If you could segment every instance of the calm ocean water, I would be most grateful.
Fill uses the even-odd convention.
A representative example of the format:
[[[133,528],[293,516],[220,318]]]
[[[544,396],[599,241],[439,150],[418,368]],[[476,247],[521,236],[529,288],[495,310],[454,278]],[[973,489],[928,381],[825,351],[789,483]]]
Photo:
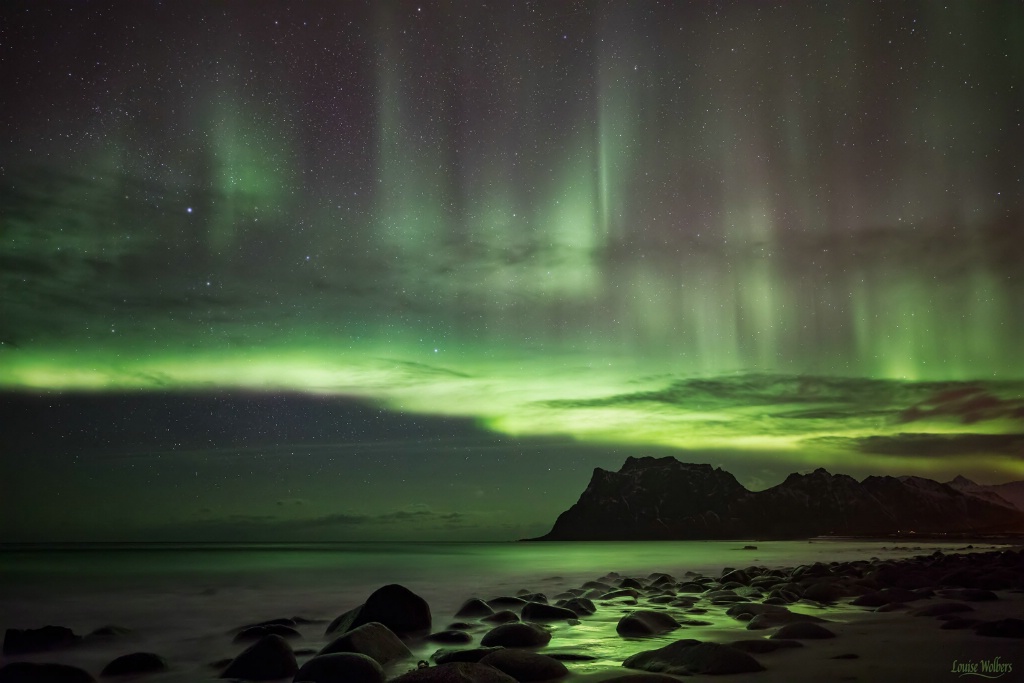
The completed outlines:
[[[215,679],[207,663],[236,654],[242,647],[231,642],[230,630],[247,623],[289,615],[328,620],[364,601],[371,591],[387,583],[401,583],[425,598],[431,606],[437,630],[443,628],[467,597],[491,598],[526,588],[551,595],[611,572],[642,577],[657,570],[680,576],[688,570],[717,576],[725,566],[741,567],[753,564],[783,567],[821,561],[903,557],[957,549],[953,543],[901,543],[830,541],[756,542],[757,550],[742,550],[743,542],[469,543],[412,543],[216,545],[89,545],[45,548],[5,548],[0,551],[0,628],[35,628],[48,624],[65,625],[82,635],[108,623],[133,630],[125,639],[51,654],[22,657],[34,661],[59,661],[82,666],[95,674],[114,656],[137,650],[156,651],[171,660],[176,671],[149,680],[164,682]],[[307,640],[294,646],[320,648],[325,642],[321,623],[302,630]],[[587,628],[576,628],[577,637],[586,637]]]

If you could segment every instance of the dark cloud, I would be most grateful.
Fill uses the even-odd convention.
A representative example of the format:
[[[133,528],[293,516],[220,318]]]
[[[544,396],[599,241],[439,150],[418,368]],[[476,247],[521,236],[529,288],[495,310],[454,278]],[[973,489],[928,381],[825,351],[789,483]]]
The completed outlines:
[[[1024,433],[1002,434],[983,434],[967,433],[957,434],[902,433],[890,436],[874,436],[852,439],[832,438],[815,440],[819,443],[833,445],[844,445],[866,454],[890,456],[904,456],[922,458],[945,458],[976,455],[992,455],[1007,456],[1024,460]]]
[[[923,420],[953,418],[965,424],[971,424],[982,421],[1006,418],[1024,421],[1024,398],[1018,397],[1003,399],[976,385],[962,385],[938,392],[902,411],[899,415],[899,421],[907,423]]]

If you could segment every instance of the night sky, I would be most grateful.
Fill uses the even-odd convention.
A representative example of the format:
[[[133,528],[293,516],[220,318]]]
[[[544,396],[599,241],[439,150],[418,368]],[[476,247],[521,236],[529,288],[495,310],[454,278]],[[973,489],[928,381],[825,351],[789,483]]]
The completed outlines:
[[[0,14],[0,540],[506,540],[543,533],[584,488],[594,467],[617,469],[629,455],[665,455],[723,466],[751,489],[774,485],[792,471],[970,477],[985,484],[1024,478],[1024,6],[1018,1],[828,2],[535,1],[343,2],[6,2]]]

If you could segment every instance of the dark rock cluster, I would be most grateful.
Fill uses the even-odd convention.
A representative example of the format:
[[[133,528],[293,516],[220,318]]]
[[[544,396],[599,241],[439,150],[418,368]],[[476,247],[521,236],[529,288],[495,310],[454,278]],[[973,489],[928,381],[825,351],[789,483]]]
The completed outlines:
[[[761,671],[771,665],[776,650],[821,648],[815,641],[843,637],[843,625],[828,618],[830,606],[885,612],[904,612],[910,622],[965,631],[973,637],[1024,640],[1024,620],[1017,618],[985,619],[986,605],[1005,599],[1005,591],[1024,591],[1024,551],[1006,550],[1000,552],[920,555],[909,560],[865,560],[812,564],[783,569],[754,565],[724,569],[717,577],[688,573],[681,579],[662,573],[639,576],[606,575],[551,597],[533,591],[490,599],[470,598],[452,616],[454,620],[434,633],[430,607],[421,597],[399,585],[387,585],[370,595],[365,603],[339,616],[327,629],[330,641],[320,649],[293,649],[288,639],[302,638],[301,627],[313,623],[302,619],[277,619],[236,628],[234,642],[252,642],[235,657],[216,664],[221,679],[256,680],[292,679],[295,683],[527,683],[565,678],[574,662],[595,661],[591,653],[572,650],[573,638],[560,643],[559,635],[594,617],[609,626],[607,637],[622,639],[623,665],[630,673],[610,679],[619,683],[668,683],[667,675],[719,675]],[[38,629],[8,629],[4,642],[5,657],[87,646],[92,638],[117,638],[125,629],[81,637],[64,627],[50,626]],[[0,668],[0,683],[84,683],[95,680],[87,670],[62,664],[13,661]],[[100,677],[142,677],[174,667],[155,652],[132,652],[113,659],[100,673]],[[687,636],[712,623],[731,625],[740,632],[732,642],[707,641]],[[415,653],[435,642],[444,644],[425,661],[418,661]],[[830,659],[858,659],[858,652],[843,652]]]

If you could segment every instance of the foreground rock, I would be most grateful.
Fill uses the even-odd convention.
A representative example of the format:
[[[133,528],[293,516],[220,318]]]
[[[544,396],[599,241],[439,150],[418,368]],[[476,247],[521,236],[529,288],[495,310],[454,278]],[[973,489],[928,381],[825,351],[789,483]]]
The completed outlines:
[[[390,683],[516,683],[515,679],[493,667],[478,663],[454,662],[431,667],[420,668],[392,679]]]
[[[285,639],[278,635],[268,635],[247,648],[234,659],[220,677],[225,678],[239,678],[249,680],[271,680],[293,676],[299,670],[293,651]]]
[[[339,616],[326,628],[325,635],[344,633],[367,623],[380,622],[398,636],[414,635],[427,632],[431,629],[432,622],[430,609],[425,600],[403,586],[396,584],[391,584],[382,587],[370,595],[364,604]]]
[[[549,680],[564,677],[570,673],[563,663],[548,656],[525,650],[511,649],[501,649],[487,655],[480,660],[481,664],[492,666],[514,678],[521,683]]]
[[[761,671],[765,668],[750,655],[736,648],[723,644],[688,639],[677,641],[660,649],[641,652],[626,659],[622,666],[650,672],[684,676],[699,674],[718,675]]]
[[[49,625],[38,629],[7,629],[4,637],[3,650],[3,655],[15,655],[52,650],[72,646],[81,642],[82,638],[73,633],[72,629],[65,627]]]
[[[616,630],[618,634],[627,637],[643,637],[663,634],[680,628],[679,622],[667,613],[648,610],[636,610],[621,618],[617,625]]]
[[[101,676],[136,675],[160,672],[169,669],[166,660],[157,654],[149,652],[137,652],[118,657],[105,666],[101,672]]]
[[[786,639],[790,640],[815,639],[828,639],[836,637],[835,633],[824,627],[816,623],[808,622],[795,622],[781,627],[770,637],[773,639]]]
[[[318,654],[323,655],[337,653],[355,653],[368,656],[383,666],[395,661],[412,657],[411,651],[395,634],[384,625],[378,622],[370,622],[352,630],[337,638],[323,648]]]
[[[87,672],[76,667],[60,664],[42,664],[26,662],[13,662],[0,669],[0,683],[95,683],[95,679]]]
[[[354,653],[334,653],[316,656],[304,663],[293,679],[296,683],[300,682],[311,683],[334,683],[341,681],[348,683],[383,683],[386,678],[384,671],[380,664],[372,658],[365,655]]]

